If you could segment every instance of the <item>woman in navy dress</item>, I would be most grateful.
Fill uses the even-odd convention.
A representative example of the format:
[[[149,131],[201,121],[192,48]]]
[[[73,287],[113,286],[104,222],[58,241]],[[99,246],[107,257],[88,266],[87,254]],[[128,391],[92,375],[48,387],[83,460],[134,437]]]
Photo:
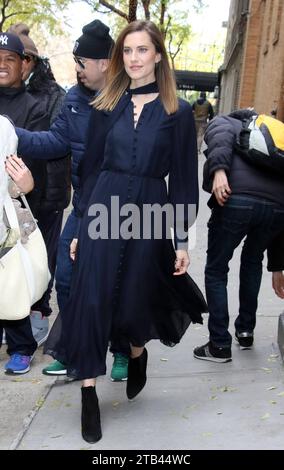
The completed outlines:
[[[187,235],[181,237],[178,228],[187,229],[195,219],[198,202],[198,183],[195,127],[190,104],[176,98],[176,88],[159,28],[149,21],[136,21],[128,25],[120,34],[112,54],[107,87],[95,100],[89,126],[88,145],[82,164],[81,173],[83,190],[77,212],[81,219],[79,237],[71,243],[70,253],[75,262],[70,299],[66,308],[69,314],[57,319],[45,351],[67,366],[67,375],[83,380],[82,395],[82,435],[87,442],[95,442],[101,438],[100,416],[95,386],[95,378],[106,373],[106,356],[109,340],[129,346],[130,354],[127,387],[127,398],[134,398],[146,384],[147,351],[144,344],[152,339],[159,339],[169,347],[177,344],[191,322],[202,322],[201,313],[206,311],[207,307],[201,292],[187,273],[189,258],[187,250]],[[160,207],[169,204],[174,208],[175,248],[170,237],[168,224],[164,222],[149,228],[142,215],[145,207],[155,204]],[[133,206],[139,211],[140,219],[135,218]],[[58,323],[63,321],[62,330],[58,332]],[[182,204],[183,211],[176,210],[177,204]],[[169,174],[168,190],[165,178]]]

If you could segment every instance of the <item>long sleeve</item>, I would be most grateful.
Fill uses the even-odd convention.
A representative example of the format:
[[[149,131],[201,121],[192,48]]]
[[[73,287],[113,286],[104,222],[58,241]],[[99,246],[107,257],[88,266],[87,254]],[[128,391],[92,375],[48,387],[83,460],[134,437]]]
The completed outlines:
[[[187,249],[187,237],[183,235],[195,221],[198,210],[199,193],[198,184],[198,164],[197,151],[196,132],[192,110],[189,104],[180,100],[180,108],[178,112],[175,130],[173,148],[172,161],[169,178],[169,202],[174,206],[175,216],[174,226],[175,230],[175,245],[177,249]],[[179,209],[177,205],[181,205]]]
[[[202,186],[204,190],[210,193],[212,192],[212,188],[214,173],[218,170],[223,169],[229,176],[232,161],[232,157],[236,140],[242,126],[241,121],[227,116],[218,116],[210,121],[205,132],[204,140],[207,145],[207,148],[204,153],[207,159],[204,165],[203,172],[203,182]]]
[[[241,122],[232,119],[224,116],[217,116],[208,125],[205,133],[204,140],[208,147],[206,151],[206,154],[208,162],[209,174],[210,178],[214,176],[215,171],[222,169],[229,173],[230,170],[234,145],[238,133],[241,129]]]
[[[27,156],[38,159],[47,159],[61,158],[70,152],[70,135],[68,121],[66,117],[66,111],[63,108],[55,120],[49,131],[31,132],[25,129],[16,128],[16,132],[19,140],[18,151],[20,155]]]

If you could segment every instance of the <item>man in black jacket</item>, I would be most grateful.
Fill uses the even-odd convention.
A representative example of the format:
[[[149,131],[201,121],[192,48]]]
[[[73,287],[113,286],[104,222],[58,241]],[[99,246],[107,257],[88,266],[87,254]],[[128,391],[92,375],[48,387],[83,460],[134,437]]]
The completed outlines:
[[[9,33],[0,33],[0,113],[9,117],[15,125],[32,131],[39,130],[48,129],[49,124],[48,117],[39,101],[35,100],[26,90],[25,85],[22,81],[22,71],[24,56],[24,51],[22,43],[16,35]],[[40,207],[41,200],[45,189],[46,177],[46,163],[38,160],[29,159],[28,157],[24,157],[24,161],[32,173],[35,181],[35,188],[28,197],[28,201],[35,216]]]
[[[22,69],[24,57],[24,48],[22,43],[18,37],[9,33],[0,33],[0,113],[9,117],[15,125],[23,127],[30,130],[40,130],[48,128],[48,119],[40,103],[35,100],[32,96],[28,94],[22,81]],[[8,346],[7,352],[11,357],[5,366],[6,373],[15,374],[22,374],[30,371],[30,363],[37,346],[32,334],[30,319],[29,317],[16,321],[0,321],[0,328],[6,330],[6,339]],[[24,158],[25,163],[31,171],[33,175],[35,183],[35,187],[28,197],[29,203],[35,217],[40,207],[42,196],[45,190],[46,176],[46,163],[39,160],[32,160],[28,158]]]
[[[227,295],[227,280],[230,261],[237,246],[244,240],[241,256],[239,296],[239,313],[235,322],[235,336],[242,350],[251,348],[253,343],[253,334],[255,326],[258,295],[261,283],[263,254],[271,241],[284,227],[284,190],[283,177],[277,173],[273,174],[249,163],[236,152],[235,144],[242,129],[242,119],[249,117],[252,112],[246,111],[214,118],[209,124],[205,134],[205,141],[208,146],[204,175],[203,188],[212,193],[208,205],[213,210],[208,225],[208,241],[207,260],[205,270],[205,283],[209,313],[208,329],[210,334],[208,343],[194,349],[194,357],[212,362],[227,362],[231,360],[231,346],[232,338],[228,330],[229,318]]]
[[[71,164],[70,153],[63,157],[46,161],[46,182],[45,191],[41,200],[41,206],[37,214],[38,225],[42,233],[47,249],[49,268],[51,275],[51,279],[47,290],[39,301],[31,307],[31,320],[33,335],[39,346],[45,341],[48,335],[49,323],[49,317],[52,312],[50,305],[50,300],[56,266],[57,249],[60,236],[64,210],[69,204],[71,197]],[[55,119],[61,108],[66,94],[64,90],[56,83],[48,60],[40,57],[34,41],[29,37],[29,27],[21,22],[10,27],[8,31],[17,35],[23,43],[25,56],[23,63],[24,68],[22,77],[26,84],[26,88],[30,95],[42,104],[48,117],[48,129]],[[56,153],[52,156],[58,157]],[[42,130],[46,130],[45,126]]]

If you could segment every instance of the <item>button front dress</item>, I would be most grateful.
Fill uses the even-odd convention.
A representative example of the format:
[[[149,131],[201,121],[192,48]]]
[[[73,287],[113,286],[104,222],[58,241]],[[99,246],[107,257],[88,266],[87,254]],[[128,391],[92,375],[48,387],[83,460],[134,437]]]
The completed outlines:
[[[189,275],[174,276],[175,249],[163,223],[160,237],[149,236],[139,237],[145,230],[144,218],[133,217],[133,204],[140,209],[140,216],[145,205],[161,204],[198,204],[197,158],[195,130],[191,107],[181,99],[176,114],[167,115],[158,97],[153,101],[144,105],[135,128],[133,102],[129,99],[117,119],[106,133],[101,160],[92,166],[90,155],[95,154],[101,142],[96,147],[91,136],[96,134],[96,128],[90,131],[86,156],[89,160],[89,179],[94,181],[81,223],[70,297],[66,308],[58,317],[44,351],[66,364],[68,375],[79,379],[90,378],[105,374],[106,370],[105,360],[109,341],[122,346],[130,343],[135,346],[142,346],[151,339],[160,339],[164,344],[172,346],[178,343],[191,321],[202,323],[201,313],[208,310],[201,292]],[[106,217],[108,222],[106,229],[98,225],[98,207]],[[101,238],[95,239],[97,230],[101,230]],[[168,189],[165,179],[169,175]],[[123,227],[124,236],[120,236]]]

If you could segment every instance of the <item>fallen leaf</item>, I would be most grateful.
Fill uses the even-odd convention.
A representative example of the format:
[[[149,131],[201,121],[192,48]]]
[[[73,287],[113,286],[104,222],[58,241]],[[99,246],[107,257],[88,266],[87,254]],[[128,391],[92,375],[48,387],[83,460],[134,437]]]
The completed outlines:
[[[268,419],[270,417],[270,413],[267,413],[260,418],[263,420]]]
[[[229,387],[230,386],[225,386],[218,389],[222,392],[232,392],[237,390],[237,388]]]
[[[277,389],[277,387],[273,386],[270,387],[266,389],[268,391]]]
[[[217,415],[222,415],[224,413],[220,412],[217,412]]]
[[[36,403],[36,407],[40,408],[44,403],[45,399],[44,401],[44,398],[40,398]]]
[[[120,404],[119,403],[118,401],[114,401],[116,402],[112,402],[112,406],[115,407],[116,407]]]
[[[169,361],[168,360],[167,358],[160,358],[160,361],[165,362]]]
[[[273,358],[278,358],[279,356],[279,354],[271,354],[270,357]]]
[[[188,420],[190,418],[188,416],[184,415],[182,415],[182,418]]]
[[[208,437],[212,436],[212,433],[210,432],[205,432],[207,433],[202,433],[202,437]]]
[[[284,391],[279,393],[278,392],[277,396],[282,396],[280,397],[284,396]]]
[[[276,404],[278,403],[274,400],[271,400],[270,403],[272,404]]]
[[[271,373],[273,371],[269,368],[263,367],[261,367],[262,370],[268,373]]]
[[[218,397],[215,395],[214,395],[210,397],[210,400],[216,400]]]

